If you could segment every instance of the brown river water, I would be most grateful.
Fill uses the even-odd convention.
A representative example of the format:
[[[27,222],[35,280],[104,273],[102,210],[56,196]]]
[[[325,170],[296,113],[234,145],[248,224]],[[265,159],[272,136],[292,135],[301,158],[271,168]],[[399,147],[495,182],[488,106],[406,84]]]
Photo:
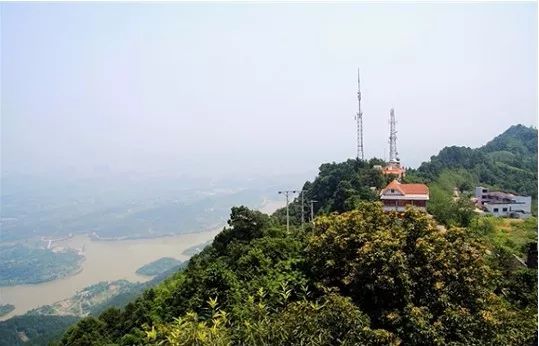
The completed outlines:
[[[135,273],[137,269],[146,264],[163,257],[171,257],[181,260],[187,260],[188,256],[182,255],[182,251],[192,246],[198,245],[212,239],[221,229],[210,231],[178,235],[174,236],[150,239],[110,241],[92,241],[87,235],[79,235],[66,240],[55,242],[52,247],[68,247],[78,249],[84,249],[85,260],[82,264],[82,270],[76,274],[65,278],[38,284],[12,286],[6,287],[0,287],[0,304],[11,304],[15,305],[15,310],[9,314],[2,316],[0,320],[4,320],[16,315],[20,315],[34,308],[56,302],[71,297],[78,291],[86,287],[101,281],[109,281],[124,279],[134,282],[142,282],[151,279],[151,277],[139,275]]]

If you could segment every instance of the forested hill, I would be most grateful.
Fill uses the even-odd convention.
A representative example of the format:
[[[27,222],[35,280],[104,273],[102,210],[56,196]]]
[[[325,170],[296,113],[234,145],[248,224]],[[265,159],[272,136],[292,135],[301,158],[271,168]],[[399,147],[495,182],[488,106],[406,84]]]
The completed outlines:
[[[97,318],[85,318],[69,330],[60,342],[64,345],[143,345],[429,345],[530,345],[536,340],[537,270],[515,267],[513,257],[496,244],[483,238],[491,229],[481,226],[468,230],[458,228],[442,229],[425,215],[412,209],[402,213],[383,213],[380,203],[362,202],[354,211],[318,217],[314,227],[308,225],[304,231],[295,226],[288,232],[284,226],[271,217],[244,207],[233,208],[228,225],[202,253],[193,257],[184,271],[179,272],[126,306],[123,310],[109,309]]]
[[[530,155],[537,155],[538,149],[538,144],[537,129],[524,126],[520,124],[518,125],[514,125],[481,148],[481,150],[487,152],[506,151],[523,156]]]
[[[466,147],[453,146],[443,148],[438,155],[432,156],[430,162],[423,163],[417,170],[417,175],[430,182],[438,179],[442,173],[449,171],[457,176],[463,190],[471,189],[473,185],[481,184],[490,187],[530,196],[537,199],[537,170],[538,138],[537,129],[519,125],[514,125],[482,147],[474,149]]]
[[[447,225],[449,215],[440,215],[449,209],[460,210],[464,203],[446,206],[453,203],[452,197],[454,188],[458,188],[462,192],[471,192],[475,186],[481,185],[525,195],[531,195],[536,202],[537,196],[537,129],[526,127],[522,125],[515,125],[480,148],[473,149],[466,147],[453,146],[442,149],[438,155],[432,156],[430,161],[422,164],[417,170],[409,170],[405,182],[420,182],[427,183],[431,189],[432,213],[440,217],[439,221]],[[374,201],[378,199],[378,191],[395,177],[382,175],[374,166],[386,164],[381,160],[374,158],[368,161],[350,159],[340,163],[325,163],[320,166],[318,175],[312,182],[308,181],[302,186],[304,218],[308,220],[311,199],[315,201],[313,210],[315,214],[336,212],[340,213],[354,209],[359,201]],[[292,224],[299,225],[301,221],[301,209],[302,199],[300,194],[296,194],[289,207],[289,211]],[[280,221],[284,222],[287,210],[283,207],[274,214]],[[443,210],[437,210],[437,204],[442,205]],[[468,222],[459,222],[462,226],[467,226]]]
[[[61,345],[143,345],[496,345],[537,345],[537,277],[536,258],[533,254],[537,239],[536,221],[533,217],[514,225],[499,224],[489,217],[481,217],[457,204],[458,217],[465,209],[468,228],[452,227],[451,221],[441,228],[432,217],[416,210],[385,213],[376,199],[375,189],[383,186],[390,177],[384,177],[372,166],[380,161],[349,160],[342,163],[323,164],[316,180],[304,184],[305,198],[318,199],[316,220],[300,226],[298,209],[300,198],[292,203],[294,221],[288,231],[281,211],[268,215],[242,207],[233,207],[228,224],[202,252],[191,259],[186,268],[151,289],[122,309],[109,309],[97,317],[85,318],[68,330],[60,341]],[[514,155],[514,141],[507,138],[515,132],[531,130],[517,127],[480,149],[446,149],[419,172],[435,181],[450,167],[460,174],[468,166],[477,174],[483,174],[475,159],[482,157],[503,173],[507,169],[491,156],[506,152]],[[516,261],[515,254],[528,264],[529,268]],[[448,204],[440,203],[440,208],[448,208]]]
[[[302,188],[302,195],[298,193],[289,205],[290,221],[298,226],[301,222],[301,208],[303,199],[304,217],[307,221],[310,213],[310,201],[314,200],[313,208],[314,214],[348,211],[354,209],[359,201],[374,201],[378,199],[377,191],[386,185],[393,177],[383,176],[379,170],[372,168],[376,165],[386,165],[382,160],[374,158],[368,161],[364,161],[352,159],[339,163],[325,163],[320,166],[318,176],[312,181],[307,181]],[[275,211],[274,216],[284,223],[286,215],[286,208]]]

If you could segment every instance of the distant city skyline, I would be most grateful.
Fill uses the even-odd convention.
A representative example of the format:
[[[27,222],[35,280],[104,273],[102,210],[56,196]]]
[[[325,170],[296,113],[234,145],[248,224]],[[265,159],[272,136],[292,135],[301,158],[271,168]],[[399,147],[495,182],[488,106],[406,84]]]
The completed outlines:
[[[479,147],[514,124],[537,127],[537,3],[338,3],[334,4],[280,3],[273,4],[239,3],[1,3],[1,123],[2,171],[42,174],[81,174],[93,171],[170,172],[209,176],[314,172],[321,163],[356,158],[357,68],[361,73],[361,84],[365,158],[388,158],[389,112],[394,107],[397,121],[397,144],[402,165],[415,168],[448,145]]]

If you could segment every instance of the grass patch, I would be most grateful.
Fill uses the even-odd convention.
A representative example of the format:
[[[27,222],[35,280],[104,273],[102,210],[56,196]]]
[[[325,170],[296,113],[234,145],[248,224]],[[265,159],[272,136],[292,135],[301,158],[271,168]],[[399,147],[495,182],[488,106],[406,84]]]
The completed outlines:
[[[500,246],[510,249],[513,254],[524,258],[527,244],[531,242],[537,242],[537,217],[531,217],[525,220],[517,219],[513,219],[494,217],[489,215],[487,216],[477,217],[472,223],[470,227],[471,230],[486,238],[493,246]]]

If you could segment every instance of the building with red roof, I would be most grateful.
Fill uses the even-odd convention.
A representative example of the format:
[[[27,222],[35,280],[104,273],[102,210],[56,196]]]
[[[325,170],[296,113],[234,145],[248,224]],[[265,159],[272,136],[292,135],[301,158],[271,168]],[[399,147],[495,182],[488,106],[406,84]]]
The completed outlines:
[[[407,206],[412,206],[422,210],[426,210],[427,202],[429,199],[429,188],[424,184],[407,184],[401,183],[397,180],[393,180],[381,191],[380,198],[384,205],[384,211],[404,211]]]
[[[386,166],[382,169],[382,174],[387,175],[393,175],[397,177],[398,179],[402,179],[405,175],[405,168],[400,166],[400,164],[390,164]]]

